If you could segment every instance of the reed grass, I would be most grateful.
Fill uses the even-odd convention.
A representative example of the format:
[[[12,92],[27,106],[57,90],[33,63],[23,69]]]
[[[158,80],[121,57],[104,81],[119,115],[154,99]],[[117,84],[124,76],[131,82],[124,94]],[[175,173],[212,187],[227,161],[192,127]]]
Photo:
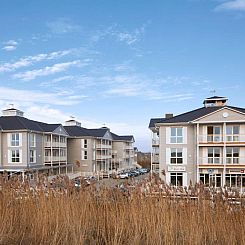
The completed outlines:
[[[201,199],[197,202],[184,199],[174,200],[170,198],[164,198],[160,195],[155,197],[145,197],[137,188],[129,197],[117,189],[104,187],[97,191],[94,187],[82,188],[78,191],[67,181],[62,188],[54,189],[49,187],[45,188],[32,189],[27,183],[21,183],[17,180],[7,181],[0,180],[0,244],[42,244],[46,245],[67,244],[126,244],[245,244],[245,229],[244,208],[231,209],[221,200],[217,200],[213,206],[205,199]]]

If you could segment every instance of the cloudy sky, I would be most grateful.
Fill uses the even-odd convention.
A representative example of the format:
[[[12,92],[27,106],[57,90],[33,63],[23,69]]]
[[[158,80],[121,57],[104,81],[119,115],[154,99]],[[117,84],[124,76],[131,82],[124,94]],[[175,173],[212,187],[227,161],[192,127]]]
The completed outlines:
[[[27,118],[49,122],[63,122],[73,116],[85,127],[93,128],[105,125],[117,134],[135,134],[136,144],[140,150],[146,151],[150,150],[150,136],[148,125],[150,118],[160,117],[169,112],[176,114],[200,107],[204,98],[214,95],[227,96],[230,104],[245,107],[244,93],[245,85],[245,0],[151,0],[47,0],[37,1],[1,0],[0,7],[0,109],[7,109],[10,103],[24,111]]]

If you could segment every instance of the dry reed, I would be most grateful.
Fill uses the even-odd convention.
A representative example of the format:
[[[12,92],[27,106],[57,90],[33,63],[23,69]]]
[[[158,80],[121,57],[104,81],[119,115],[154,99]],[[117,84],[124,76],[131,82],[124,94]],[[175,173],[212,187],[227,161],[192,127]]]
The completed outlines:
[[[51,245],[62,244],[174,244],[245,244],[245,226],[244,211],[243,207],[230,209],[222,200],[217,199],[214,205],[210,205],[210,201],[200,198],[198,202],[187,199],[178,199],[164,198],[160,195],[153,197],[146,197],[136,188],[129,196],[115,188],[102,188],[98,190],[92,187],[75,189],[68,181],[64,181],[63,186],[55,189],[48,187],[44,189],[41,185],[35,189],[31,188],[27,183],[22,183],[18,180],[5,181],[1,178],[0,185],[0,244],[47,244]]]

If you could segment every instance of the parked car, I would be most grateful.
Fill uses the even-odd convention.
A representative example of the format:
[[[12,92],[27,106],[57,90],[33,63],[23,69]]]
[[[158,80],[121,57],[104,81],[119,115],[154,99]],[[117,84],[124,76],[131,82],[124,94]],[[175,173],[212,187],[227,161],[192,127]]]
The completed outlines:
[[[121,173],[118,175],[120,179],[128,179],[129,178],[129,174],[125,172],[126,173]]]

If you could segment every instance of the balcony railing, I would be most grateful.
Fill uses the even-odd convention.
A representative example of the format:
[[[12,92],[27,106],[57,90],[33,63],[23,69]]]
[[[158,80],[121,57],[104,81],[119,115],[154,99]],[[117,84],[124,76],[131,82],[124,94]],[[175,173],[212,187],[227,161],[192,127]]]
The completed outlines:
[[[54,162],[61,161],[66,161],[67,160],[66,156],[52,156],[54,157],[49,156],[45,156],[45,162],[52,162],[50,161]]]
[[[217,165],[221,164],[219,165],[226,164],[240,164],[245,165],[245,158],[241,157],[228,157],[224,159],[220,157],[206,157],[204,158],[200,158],[199,160],[199,164],[202,165],[207,165],[205,164],[210,165],[208,164],[213,165]]]
[[[159,156],[157,155],[158,156],[154,155],[152,158],[152,162],[155,163],[159,163]]]
[[[98,160],[100,160],[111,159],[111,155],[97,155],[96,158]]]
[[[159,145],[159,139],[152,139],[152,145]]]
[[[97,144],[96,146],[97,150],[102,149],[111,149],[112,147],[112,145],[101,144]]]
[[[67,146],[66,143],[62,142],[52,142],[51,144],[51,141],[46,141],[45,143],[45,147],[52,147],[50,146],[57,148],[62,147],[66,147]]]
[[[226,135],[225,137],[222,135],[199,135],[199,142],[202,143],[220,143],[224,142],[224,141],[228,143],[230,142],[234,143],[235,142],[245,142],[245,135]]]

